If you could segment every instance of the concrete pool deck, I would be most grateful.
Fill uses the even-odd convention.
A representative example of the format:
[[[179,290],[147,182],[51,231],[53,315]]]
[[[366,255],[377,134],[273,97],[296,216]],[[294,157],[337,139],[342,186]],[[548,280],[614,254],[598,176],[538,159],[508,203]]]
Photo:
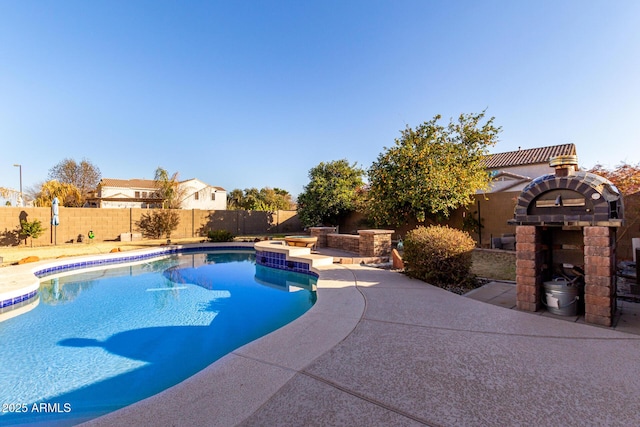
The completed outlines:
[[[457,425],[639,425],[640,419],[636,399],[640,392],[640,336],[618,331],[517,311],[456,295],[396,272],[356,265],[323,266],[318,284],[318,303],[304,316],[283,328],[237,350],[177,386],[151,398],[87,423],[94,426],[129,425],[288,426]]]
[[[396,425],[640,425],[636,399],[640,391],[640,338],[632,328],[626,332],[509,309],[497,301],[511,288],[487,287],[465,298],[394,272],[355,264],[335,264],[319,267],[318,303],[297,321],[240,348],[185,381],[157,395],[87,423],[96,426],[129,425],[219,426]]]

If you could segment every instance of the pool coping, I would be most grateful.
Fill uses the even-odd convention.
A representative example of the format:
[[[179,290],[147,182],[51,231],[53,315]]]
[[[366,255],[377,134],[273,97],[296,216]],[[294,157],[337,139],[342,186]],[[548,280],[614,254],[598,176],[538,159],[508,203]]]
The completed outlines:
[[[308,263],[310,270],[319,276],[317,284],[317,301],[312,308],[298,319],[267,335],[238,348],[191,377],[164,391],[128,406],[86,422],[82,425],[108,426],[122,424],[135,425],[151,424],[172,425],[236,425],[251,415],[293,377],[316,359],[337,345],[353,331],[361,319],[365,308],[364,296],[357,289],[354,274],[345,267],[333,264],[333,258],[309,253],[309,248],[289,247],[279,242],[266,242],[233,245],[232,249],[252,249],[286,253],[287,259]],[[40,279],[34,274],[43,269],[96,260],[127,258],[138,256],[150,257],[185,249],[230,248],[228,244],[204,244],[174,245],[160,248],[42,261],[30,264],[3,268],[0,273],[3,282],[0,286],[0,297],[10,292],[16,294],[38,288]]]

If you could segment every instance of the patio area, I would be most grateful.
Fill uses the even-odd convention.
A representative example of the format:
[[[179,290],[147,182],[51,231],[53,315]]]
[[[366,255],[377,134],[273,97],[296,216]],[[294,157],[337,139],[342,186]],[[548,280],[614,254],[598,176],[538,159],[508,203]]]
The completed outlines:
[[[510,309],[516,309],[516,288],[514,282],[494,281],[485,285],[466,294],[466,297],[494,305]],[[636,335],[640,335],[640,303],[620,298],[617,301],[617,311],[613,321],[613,327],[604,329],[609,329]],[[577,315],[563,316],[555,315],[545,310],[541,310],[530,314],[571,322],[585,324],[584,315],[581,314]]]

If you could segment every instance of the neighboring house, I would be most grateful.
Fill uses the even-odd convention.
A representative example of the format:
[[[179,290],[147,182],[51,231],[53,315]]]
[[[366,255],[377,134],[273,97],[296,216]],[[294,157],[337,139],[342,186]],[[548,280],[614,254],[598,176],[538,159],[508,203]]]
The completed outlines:
[[[87,198],[87,202],[84,206],[100,208],[158,208],[162,207],[162,199],[158,193],[158,188],[155,181],[151,180],[137,179],[124,180],[120,179],[103,178],[100,181],[94,194]]]
[[[86,206],[100,208],[161,208],[163,200],[159,194],[157,185],[154,180],[134,179],[127,180],[102,178],[94,194],[88,198]],[[196,179],[192,179],[178,183],[183,190],[185,197],[182,201],[182,209],[219,210],[226,210],[226,192],[223,188],[210,186]]]
[[[475,205],[471,213],[472,221],[479,221],[483,226],[472,233],[481,247],[508,249],[515,250],[515,228],[507,222],[513,217],[517,197],[528,184],[539,176],[555,173],[555,169],[549,165],[550,158],[563,155],[576,155],[576,148],[574,144],[559,145],[529,149],[522,149],[515,151],[488,155],[485,159],[485,166],[492,178],[489,191],[477,191]],[[469,221],[469,217],[464,220]]]
[[[493,154],[488,156],[485,161],[485,166],[490,172],[493,179],[489,193],[504,192],[518,192],[523,190],[526,185],[534,179],[545,174],[554,173],[554,168],[549,165],[549,158],[564,155],[576,155],[576,148],[574,144],[559,145],[500,153]]]
[[[188,209],[213,210],[226,210],[227,206],[227,197],[225,188],[211,186],[195,178],[180,182],[180,185],[184,193],[184,197],[182,201],[182,209]]]

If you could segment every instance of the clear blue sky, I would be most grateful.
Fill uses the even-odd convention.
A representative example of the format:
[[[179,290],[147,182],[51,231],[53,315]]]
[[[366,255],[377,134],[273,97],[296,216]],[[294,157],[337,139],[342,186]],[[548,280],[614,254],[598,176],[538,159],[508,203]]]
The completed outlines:
[[[407,124],[413,127],[439,113],[446,119],[485,110],[504,129],[492,153],[575,142],[582,167],[640,162],[640,0],[409,1],[405,0],[239,1],[64,1],[0,0],[0,186],[19,188],[19,171],[13,164],[22,164],[24,188],[46,180],[49,169],[64,158],[88,159],[100,168],[103,178],[151,178],[159,165],[183,179],[196,178],[227,189],[255,187],[280,187],[297,196],[308,181],[308,171],[320,162],[345,158],[367,169]]]

